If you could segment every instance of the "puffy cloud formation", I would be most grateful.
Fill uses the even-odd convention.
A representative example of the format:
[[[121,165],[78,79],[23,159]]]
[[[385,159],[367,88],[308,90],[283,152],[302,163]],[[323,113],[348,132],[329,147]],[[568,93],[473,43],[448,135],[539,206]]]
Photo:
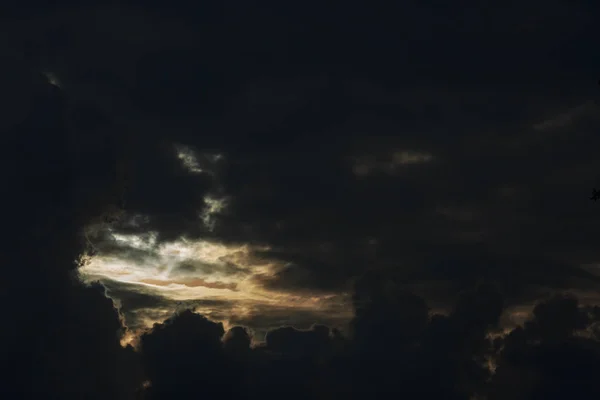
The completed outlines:
[[[7,309],[0,337],[1,398],[97,399],[282,398],[554,399],[598,396],[599,339],[597,209],[587,198],[598,177],[597,61],[593,56],[597,3],[556,1],[503,7],[491,14],[474,4],[433,7],[410,1],[375,9],[348,4],[291,6],[268,1],[264,7],[226,2],[134,3],[117,8],[92,2],[85,7],[20,3],[3,13],[0,123],[5,216],[0,293]]]

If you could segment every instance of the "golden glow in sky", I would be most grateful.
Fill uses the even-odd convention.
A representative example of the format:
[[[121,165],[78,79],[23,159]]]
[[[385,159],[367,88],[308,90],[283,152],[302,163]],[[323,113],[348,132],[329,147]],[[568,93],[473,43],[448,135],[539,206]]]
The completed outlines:
[[[243,324],[248,321],[261,329],[298,321],[294,316],[302,314],[304,321],[318,322],[350,318],[350,309],[345,306],[345,294],[316,292],[308,289],[284,290],[277,286],[277,274],[288,266],[288,261],[265,256],[268,247],[243,244],[226,244],[214,241],[182,237],[172,241],[159,241],[157,232],[147,232],[143,234],[121,234],[106,226],[90,230],[103,239],[96,243],[85,235],[95,254],[78,270],[80,279],[85,282],[100,281],[106,285],[108,294],[121,309],[126,325],[131,329],[128,333],[128,341],[143,329],[169,317],[180,307],[192,307],[209,318],[223,322],[226,326],[232,323]],[[175,155],[185,169],[194,174],[207,174],[217,181],[216,169],[223,156],[219,154],[198,153],[186,145],[175,145]],[[197,222],[212,231],[216,223],[215,216],[226,208],[229,198],[218,190],[204,197],[204,203]],[[135,216],[131,223],[137,226],[136,220],[144,216]]]
[[[150,233],[143,235],[124,235],[111,232],[111,251],[102,251],[102,245],[98,246],[98,254],[79,270],[82,281],[107,280],[124,284],[131,290],[146,294],[150,294],[172,302],[170,306],[156,311],[163,316],[147,320],[145,325],[149,326],[170,314],[177,307],[176,302],[198,300],[216,300],[230,304],[224,316],[222,309],[211,309],[211,306],[202,306],[198,311],[207,314],[219,313],[226,324],[229,316],[253,315],[255,309],[263,312],[271,307],[293,311],[304,310],[316,313],[327,313],[336,297],[336,294],[296,294],[264,288],[260,283],[274,275],[277,269],[282,267],[286,264],[277,260],[264,259],[254,255],[254,251],[267,249],[253,248],[247,245],[232,246],[203,240],[189,240],[184,238],[171,242],[158,243],[156,234]]]

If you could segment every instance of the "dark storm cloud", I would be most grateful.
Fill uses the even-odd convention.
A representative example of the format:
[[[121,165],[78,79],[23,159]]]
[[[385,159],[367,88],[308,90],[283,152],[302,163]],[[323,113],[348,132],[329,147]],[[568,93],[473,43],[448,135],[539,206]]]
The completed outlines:
[[[149,221],[144,227],[158,232],[161,240],[171,240],[180,236],[180,231],[197,230],[202,228],[198,217],[204,206],[203,198],[212,184],[210,177],[199,174],[193,174],[188,171],[177,157],[176,150],[168,141],[160,141],[152,143],[144,142],[137,144],[133,151],[135,155],[132,161],[132,175],[129,180],[126,196],[126,209],[148,216]]]
[[[333,35],[323,35],[317,22],[311,27],[321,37],[288,53],[274,38],[249,44],[262,30],[249,29],[241,43],[227,25],[211,28],[225,35],[217,48],[206,41],[202,27],[184,22],[172,15],[161,19],[151,8],[143,12],[132,9],[116,18],[108,8],[101,12],[102,35],[83,27],[86,15],[64,13],[52,23],[41,24],[37,31],[57,31],[45,43],[68,60],[84,50],[90,59],[78,58],[80,74],[65,62],[54,61],[67,87],[87,98],[91,87],[104,86],[105,100],[114,97],[124,106],[112,118],[129,124],[130,178],[125,202],[128,212],[148,215],[147,224],[119,228],[124,231],[158,230],[161,239],[202,235],[233,242],[258,242],[273,247],[267,254],[291,263],[263,282],[268,287],[301,290],[345,288],[348,279],[377,264],[403,265],[429,263],[427,252],[443,259],[445,249],[457,243],[467,253],[480,246],[493,258],[495,254],[532,253],[549,257],[551,237],[560,235],[562,245],[550,249],[565,264],[579,257],[590,263],[595,255],[586,244],[590,235],[582,226],[594,226],[575,217],[588,218],[571,194],[588,186],[585,160],[593,157],[588,144],[595,125],[590,94],[592,60],[582,69],[572,60],[560,63],[559,52],[590,43],[590,5],[568,6],[557,2],[540,14],[535,7],[485,17],[485,24],[467,12],[455,12],[463,27],[455,32],[425,9],[407,5],[389,10],[393,18],[379,21],[377,30],[362,30],[365,39],[356,42],[352,50],[341,44],[353,41],[349,22],[339,22]],[[198,154],[215,151],[225,157],[217,174],[193,174],[177,159],[175,143],[190,147]],[[216,231],[209,233],[198,219],[207,193],[225,194],[229,199],[227,209],[215,217]],[[303,23],[281,9],[276,20],[249,9],[246,18],[256,18],[267,31],[287,24],[293,42]],[[395,37],[406,30],[412,39],[394,41],[395,61],[375,48],[376,35]],[[354,28],[367,25],[374,15],[348,7],[343,12]],[[562,197],[570,197],[569,217],[557,221],[556,210]],[[260,46],[272,47],[282,57],[268,62]],[[77,42],[58,33],[81,27]],[[244,13],[214,9],[213,13],[232,13],[230,21],[242,21]],[[92,75],[115,77],[102,83],[89,80]],[[475,215],[468,220],[456,217],[458,209]],[[332,39],[347,34],[351,35],[334,47]],[[418,25],[411,16],[414,11],[422,16]],[[91,53],[87,45],[105,43]],[[561,28],[548,28],[560,18]],[[437,46],[443,36],[447,45]]]
[[[512,141],[528,140],[535,133],[531,127],[542,116],[539,112],[511,121],[491,116],[487,119],[489,134],[479,124],[469,125],[469,110],[457,110],[456,114],[463,114],[465,123],[455,128],[449,125],[451,141],[439,134],[430,136],[448,144],[436,154],[434,140],[431,162],[413,166],[393,175],[377,173],[354,180],[349,169],[344,170],[341,162],[333,163],[336,153],[328,152],[329,159],[319,166],[319,154],[311,153],[310,164],[294,152],[286,161],[260,159],[260,182],[250,186],[251,174],[246,165],[243,181],[248,185],[248,193],[231,190],[233,200],[229,211],[238,223],[240,238],[244,230],[276,246],[269,254],[294,263],[277,273],[283,286],[315,284],[327,285],[354,274],[371,261],[368,257],[370,250],[381,256],[388,255],[396,261],[451,256],[447,250],[456,251],[487,253],[486,257],[518,257],[517,253],[542,259],[562,253],[559,258],[547,262],[578,263],[591,232],[584,227],[595,225],[589,219],[590,203],[585,211],[577,204],[586,200],[583,195],[575,199],[571,193],[582,191],[591,177],[575,176],[567,183],[570,173],[586,169],[585,156],[593,165],[592,155],[587,156],[583,143],[562,145],[560,138],[548,138],[535,148],[515,148]],[[519,100],[519,91],[503,95],[502,100],[506,104]],[[542,238],[550,236],[552,231],[561,242],[550,247]],[[588,141],[593,138],[574,124],[569,128]],[[541,269],[536,274],[532,266],[531,275],[543,280],[551,279]],[[395,140],[401,150],[403,140],[386,139],[386,146],[393,147]],[[551,176],[564,176],[562,185],[548,181]],[[230,233],[225,219],[216,232]],[[565,267],[555,279],[571,274]],[[592,119],[587,124],[591,129],[598,124]],[[561,212],[570,216],[557,221]],[[551,100],[548,107],[557,106]]]
[[[86,287],[70,278],[76,260],[85,247],[81,231],[85,224],[109,208],[114,190],[115,151],[105,146],[97,146],[94,154],[88,153],[93,162],[78,165],[77,160],[87,149],[78,147],[73,138],[77,133],[70,129],[66,116],[70,99],[30,65],[19,61],[8,49],[3,49],[2,72],[3,85],[2,104],[10,114],[2,113],[2,163],[6,175],[5,186],[7,211],[3,226],[10,234],[4,238],[2,247],[3,261],[2,300],[8,305],[5,324],[0,337],[0,352],[7,368],[2,371],[2,398],[34,398],[40,395],[63,398],[132,398],[142,379],[138,357],[131,348],[122,348],[119,343],[122,328],[120,316],[102,287],[97,285]]]
[[[215,393],[234,389],[234,385],[227,385],[227,366],[226,359],[223,355],[223,349],[221,339],[225,332],[223,326],[189,311],[185,311],[163,324],[158,324],[154,326],[153,330],[141,337],[141,345],[146,372],[152,383],[150,390],[152,398],[161,398],[176,395],[180,398],[189,398],[191,393],[205,390],[209,393]]]
[[[500,349],[495,376],[490,387],[490,398],[560,398],[566,395],[593,396],[599,394],[599,387],[588,378],[596,373],[599,355],[597,338],[584,332],[597,323],[598,316],[597,308],[580,307],[577,298],[570,296],[557,296],[535,306],[533,313],[533,318],[522,327],[516,329],[503,339],[496,341],[496,346]]]
[[[274,352],[287,355],[293,357],[304,356],[321,353],[325,347],[330,346],[330,328],[323,325],[314,325],[308,330],[299,330],[288,326],[275,329],[268,332],[265,339],[265,345],[267,349]]]
[[[243,315],[234,315],[228,320],[231,324],[245,326],[251,329],[256,340],[263,340],[268,331],[284,326],[289,326],[301,329],[308,329],[316,323],[325,324],[332,327],[344,329],[348,319],[348,311],[340,307],[337,309],[333,307],[325,311],[295,310],[291,313],[289,308],[281,307],[259,307],[254,308],[251,312]]]
[[[120,233],[158,232],[160,240],[197,236],[229,243],[257,243],[271,247],[255,256],[281,260],[286,266],[255,280],[268,289],[309,294],[353,289],[355,314],[347,339],[312,341],[304,338],[328,328],[299,333],[286,325],[307,328],[315,322],[335,325],[342,308],[291,313],[287,307],[251,310],[229,319],[258,331],[273,328],[271,342],[252,351],[240,327],[223,340],[224,326],[187,311],[173,316],[173,303],[133,285],[103,282],[136,324],[172,317],[143,336],[140,349],[151,398],[239,395],[271,398],[388,397],[464,399],[486,394],[490,399],[591,397],[598,394],[597,310],[581,307],[572,299],[555,298],[535,307],[531,321],[492,344],[486,335],[498,333],[503,307],[533,302],[537,296],[565,289],[584,294],[597,290],[595,238],[597,210],[586,196],[598,179],[596,82],[599,65],[595,49],[597,5],[587,2],[534,2],[487,11],[472,4],[459,8],[408,2],[377,10],[353,6],[298,10],[273,4],[269,7],[193,5],[179,11],[147,5],[147,10],[102,8],[44,13],[3,24],[3,43],[8,43],[3,70],[2,164],[8,172],[4,251],[5,279],[0,283],[10,323],[1,333],[6,399],[17,393],[54,398],[132,398],[142,379],[136,352],[118,346],[121,317],[100,286],[84,287],[68,278],[74,261],[85,248],[84,227],[98,225],[98,217],[124,206],[126,213],[113,228]],[[178,146],[187,146],[202,161],[209,154],[223,154],[223,163],[206,174],[190,169],[178,155]],[[200,217],[208,194],[228,197],[227,207],[215,216],[215,230],[210,232]],[[226,320],[234,304],[201,302],[211,319]],[[128,259],[145,260],[144,251],[129,251]],[[119,251],[114,244],[97,244],[113,255]],[[301,342],[311,351],[289,356]],[[445,309],[447,315],[429,315],[432,307]],[[491,359],[497,367],[494,377],[486,366]],[[382,275],[371,279],[372,268]]]
[[[594,329],[600,314],[596,307],[582,307],[575,297],[568,295],[550,297],[535,306],[532,317],[505,337],[497,336],[499,320],[504,300],[492,286],[483,285],[461,293],[448,315],[428,315],[428,308],[423,299],[389,285],[385,276],[370,276],[357,287],[354,306],[356,310],[349,338],[325,326],[315,325],[305,331],[286,326],[267,332],[265,342],[251,346],[248,330],[239,326],[225,332],[222,326],[188,311],[178,313],[162,324],[157,324],[142,337],[141,350],[153,385],[145,392],[153,398],[162,398],[175,392],[183,398],[192,398],[202,390],[233,390],[275,398],[286,393],[293,398],[312,398],[327,394],[338,396],[388,398],[393,395],[413,397],[466,399],[476,395],[499,399],[518,398],[560,398],[571,393],[591,396],[599,390],[592,377],[599,352]],[[494,366],[495,374],[487,368],[490,361]],[[489,332],[496,334],[495,339],[488,337]],[[198,377],[192,386],[191,376]],[[294,395],[289,392],[290,384],[294,389]],[[174,374],[173,370],[186,372]]]

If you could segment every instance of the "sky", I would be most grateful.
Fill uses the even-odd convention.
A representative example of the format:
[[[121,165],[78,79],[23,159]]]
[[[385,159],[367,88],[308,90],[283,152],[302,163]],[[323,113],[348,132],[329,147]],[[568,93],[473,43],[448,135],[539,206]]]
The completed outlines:
[[[1,15],[2,161],[6,177],[2,294],[7,329],[1,329],[2,354],[9,366],[0,389],[10,398],[152,399],[242,396],[320,398],[380,396],[428,399],[550,399],[600,394],[594,377],[600,363],[600,296],[599,205],[588,198],[600,183],[600,103],[597,4],[589,1],[530,1],[460,5],[410,1],[387,5],[307,2],[295,5],[272,2],[146,2],[66,4],[11,3]]]

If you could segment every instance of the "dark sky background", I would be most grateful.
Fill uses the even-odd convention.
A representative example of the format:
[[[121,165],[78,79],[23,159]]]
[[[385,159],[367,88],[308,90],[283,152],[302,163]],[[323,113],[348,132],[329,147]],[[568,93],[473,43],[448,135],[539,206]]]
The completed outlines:
[[[509,2],[315,2],[130,2],[126,4],[6,2],[0,11],[0,131],[4,213],[0,289],[4,312],[0,335],[0,397],[8,399],[199,399],[226,398],[301,399],[374,398],[491,400],[589,398],[600,395],[600,290],[599,207],[589,199],[593,187],[600,186],[599,5],[591,1],[532,1]]]

